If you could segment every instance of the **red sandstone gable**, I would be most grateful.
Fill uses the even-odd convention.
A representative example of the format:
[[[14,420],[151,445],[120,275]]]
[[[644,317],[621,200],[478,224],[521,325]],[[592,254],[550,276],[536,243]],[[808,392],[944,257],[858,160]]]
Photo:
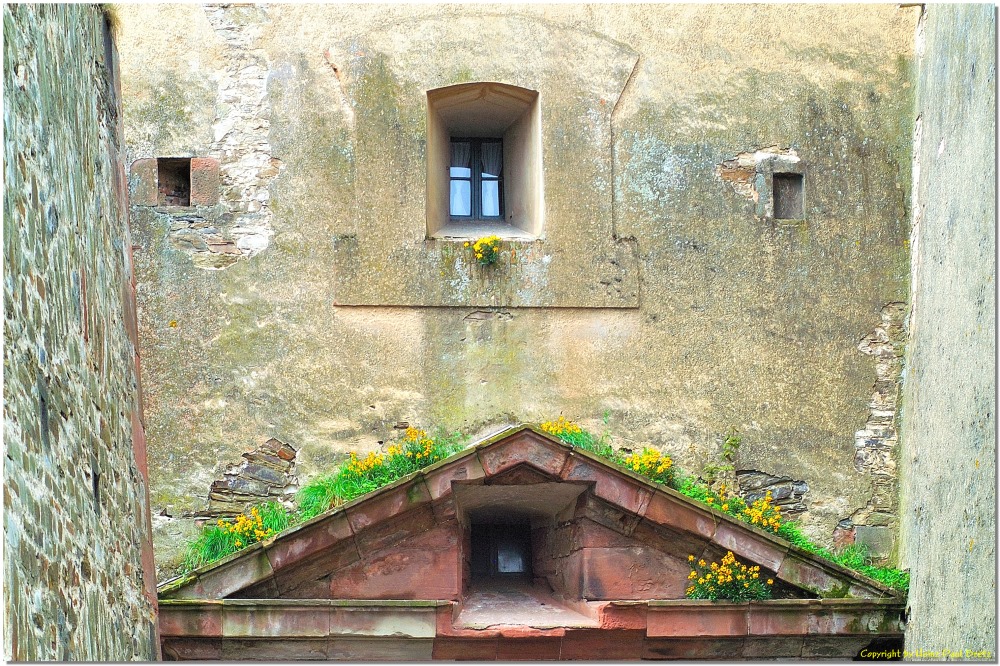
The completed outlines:
[[[166,652],[180,658],[277,658],[414,659],[471,656],[489,659],[599,658],[853,655],[876,640],[899,640],[903,602],[882,585],[813,555],[764,532],[567,445],[532,427],[523,426],[502,432],[462,452],[210,566],[161,586],[161,628]],[[775,580],[775,600],[745,604],[685,600],[689,555],[718,560],[728,550]]]

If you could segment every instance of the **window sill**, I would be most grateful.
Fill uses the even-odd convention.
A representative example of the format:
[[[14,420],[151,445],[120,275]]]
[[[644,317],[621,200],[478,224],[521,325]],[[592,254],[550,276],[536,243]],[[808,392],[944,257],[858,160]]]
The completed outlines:
[[[468,222],[450,222],[446,224],[430,236],[431,239],[465,241],[478,239],[490,235],[497,235],[501,240],[524,241],[532,241],[537,240],[537,236],[512,225],[501,222],[475,221]]]

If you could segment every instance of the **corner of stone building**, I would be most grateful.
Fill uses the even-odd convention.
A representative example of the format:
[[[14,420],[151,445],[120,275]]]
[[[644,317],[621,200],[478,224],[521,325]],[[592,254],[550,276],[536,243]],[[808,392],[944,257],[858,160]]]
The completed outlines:
[[[144,430],[142,418],[135,294],[123,159],[123,145],[114,14],[94,5],[4,5],[4,58],[14,76],[4,78],[5,171],[4,294],[5,441],[4,498],[5,652],[12,660],[154,660],[160,657]],[[51,146],[72,147],[69,151],[52,151]]]
[[[930,5],[924,5],[914,37],[916,101],[913,130],[911,308],[904,372],[900,434],[900,566],[911,571],[905,650],[933,659],[997,660],[996,615],[996,169],[996,7],[990,4]],[[943,646],[959,652],[941,653]]]

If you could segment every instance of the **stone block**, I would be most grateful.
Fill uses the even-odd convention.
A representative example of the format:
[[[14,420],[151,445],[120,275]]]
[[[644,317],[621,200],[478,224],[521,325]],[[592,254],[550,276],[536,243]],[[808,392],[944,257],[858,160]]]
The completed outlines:
[[[468,638],[442,637],[434,638],[434,643],[432,656],[434,660],[465,661],[497,661],[499,637],[481,638]]]
[[[824,599],[819,602],[821,611],[814,614],[810,627],[810,633],[821,633],[830,635],[839,634],[901,634],[905,626],[901,619],[904,606],[901,601],[878,604],[866,599],[849,599]]]
[[[346,661],[388,661],[397,662],[426,661],[432,658],[434,639],[393,638],[337,637],[329,639],[328,659]]]
[[[254,605],[240,605],[233,602],[226,602],[223,613],[223,631],[225,637],[248,638],[314,638],[325,637],[330,633],[331,625],[330,610],[328,606],[313,603],[301,606],[279,605],[268,605],[250,602]]]
[[[429,530],[437,524],[432,508],[427,504],[410,511],[384,520],[355,535],[355,540],[359,551],[363,557],[367,557],[400,540],[420,533]]]
[[[636,545],[628,548],[586,548],[580,551],[583,555],[582,597],[589,600],[642,599],[683,599],[689,568],[678,560],[652,548]]]
[[[249,477],[273,486],[283,486],[288,483],[288,479],[285,474],[272,468],[272,467],[251,462],[247,462],[241,471],[241,473]]]
[[[568,629],[563,639],[560,660],[582,660],[586,661],[605,660],[638,660],[642,657],[645,632],[641,630],[574,630]]]
[[[667,553],[687,564],[687,556],[692,554],[697,555],[703,553],[708,543],[700,536],[643,520],[636,527],[631,536],[635,542],[648,546]]]
[[[653,494],[652,490],[631,478],[608,469],[582,456],[574,454],[563,473],[562,478],[569,481],[591,481],[595,483],[593,492],[596,496],[637,515],[643,515]]]
[[[306,559],[291,561],[283,566],[274,575],[275,582],[282,597],[290,594],[307,586],[310,590],[318,591],[318,587],[312,583],[359,561],[359,554],[353,539],[345,539],[322,548]],[[322,585],[325,592],[320,597],[330,598],[329,583]],[[302,596],[296,593],[295,596]]]
[[[330,578],[331,598],[392,599],[458,599],[461,588],[461,563],[458,557],[457,535],[447,529],[439,528],[396,541],[390,547],[376,553],[366,554],[363,548],[364,559],[336,573]]]
[[[345,510],[352,529],[356,534],[368,527],[397,516],[430,502],[431,497],[421,477],[416,477],[400,484],[386,489],[366,498],[361,502],[347,506]]]
[[[553,545],[556,555],[567,555],[573,547],[580,548],[627,548],[635,545],[635,541],[624,535],[592,521],[586,518],[580,518],[576,524],[575,530],[570,526],[556,528]]]
[[[731,551],[745,564],[749,565],[758,564],[763,568],[773,571],[778,571],[785,557],[787,546],[775,541],[762,534],[757,534],[750,528],[735,524],[726,520],[720,520],[713,541],[720,547]]]
[[[225,661],[263,661],[274,662],[289,661],[322,660],[328,659],[329,639],[325,638],[301,639],[273,638],[267,639],[224,639],[222,643],[222,654],[221,659]]]
[[[602,606],[598,611],[598,618],[602,629],[617,630],[635,629],[645,631],[647,626],[647,607],[646,603],[626,604],[609,603]]]
[[[264,580],[272,575],[272,569],[265,553],[259,545],[254,545],[231,559],[199,575],[195,584],[178,590],[176,598],[189,598],[220,599],[244,588]]]
[[[780,579],[819,594],[838,593],[842,596],[850,590],[850,581],[842,580],[819,564],[794,553],[788,553],[777,570],[777,575]]]
[[[647,636],[652,637],[711,637],[746,636],[749,628],[749,604],[705,601],[686,601],[682,602],[650,602],[647,617]]]
[[[665,525],[710,539],[714,537],[717,524],[717,517],[710,511],[694,507],[685,501],[662,492],[656,492],[650,499],[643,514],[646,519],[658,524]]]
[[[517,465],[525,463],[551,476],[558,477],[569,455],[569,451],[560,445],[541,439],[528,430],[512,438],[489,445],[478,451],[478,457],[487,476],[493,476]]]
[[[799,657],[803,649],[804,636],[778,636],[764,635],[760,636],[750,635],[745,640],[742,655],[748,659],[791,659]]]
[[[290,564],[294,564],[323,551],[335,544],[352,537],[353,533],[345,515],[336,513],[318,519],[283,537],[280,541],[276,540],[267,546],[267,556],[274,571],[279,571]]]
[[[804,635],[809,632],[811,615],[820,611],[820,605],[818,600],[776,600],[750,605],[749,627],[751,635]]]
[[[402,602],[398,605],[349,606],[345,607],[332,606],[330,610],[330,636],[402,637],[413,638],[434,638],[436,631],[436,607],[432,605],[409,607]]]
[[[180,638],[164,637],[161,642],[162,653],[167,660],[220,661],[223,657],[223,638],[202,638],[192,637]]]
[[[506,638],[501,636],[498,640],[496,657],[498,661],[541,661],[556,660],[560,658],[561,637],[528,637]]]
[[[191,158],[190,175],[190,203],[194,206],[212,206],[219,202],[220,180],[220,166],[218,160],[211,158]]]
[[[803,641],[801,658],[814,660],[823,658],[828,659],[848,660],[852,659],[872,640],[872,636],[807,636]]]
[[[153,158],[136,159],[132,164],[130,170],[133,183],[133,187],[130,198],[130,204],[144,206],[157,206],[158,195],[157,180],[157,160]]]
[[[632,534],[642,519],[638,516],[613,505],[607,502],[589,495],[584,503],[582,515],[598,524],[627,536]]]
[[[159,630],[162,637],[178,636],[209,637],[223,637],[223,608],[221,603],[214,602],[210,604],[172,604],[168,601],[161,601],[159,605]]]
[[[436,501],[452,492],[452,483],[456,481],[472,481],[484,478],[486,474],[477,456],[468,456],[462,459],[457,460],[440,467],[424,470],[424,481],[432,499]]]
[[[734,661],[741,656],[746,638],[742,637],[736,638],[690,639],[647,637],[643,645],[642,660],[716,660]]]
[[[873,558],[882,559],[889,557],[891,555],[895,545],[894,533],[891,527],[862,525],[855,526],[855,542],[863,545],[867,547],[868,551]]]

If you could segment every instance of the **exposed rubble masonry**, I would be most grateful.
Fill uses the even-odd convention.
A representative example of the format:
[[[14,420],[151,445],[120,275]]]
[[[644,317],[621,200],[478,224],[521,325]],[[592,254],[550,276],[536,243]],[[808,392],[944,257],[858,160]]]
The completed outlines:
[[[740,488],[740,495],[749,503],[765,497],[767,493],[771,493],[774,504],[778,505],[786,515],[795,515],[806,511],[807,507],[804,501],[804,494],[809,491],[809,486],[805,481],[793,479],[787,476],[775,476],[768,473],[755,470],[737,470],[735,474]]]
[[[267,17],[265,8],[261,6],[212,5],[204,7],[208,20],[228,47],[224,56],[228,64],[219,83],[217,121],[213,124],[214,135],[210,153],[220,156],[223,200],[234,209],[235,217],[230,233],[243,256],[253,256],[267,248],[272,234],[269,186],[282,164],[272,157],[269,136],[271,110],[265,93],[268,68],[264,49],[255,47]]]
[[[866,505],[854,512],[847,522],[843,522],[838,528],[850,530],[853,523],[856,540],[866,544],[874,556],[888,557],[892,551],[894,527],[897,521],[896,466],[895,451],[898,443],[896,418],[903,356],[905,303],[893,302],[883,307],[880,313],[881,323],[858,343],[860,353],[873,356],[876,361],[876,377],[869,406],[871,411],[864,428],[855,433],[855,468],[860,472],[869,472],[873,481],[873,495]]]
[[[210,489],[208,511],[203,513],[210,516],[235,515],[243,512],[252,505],[268,501],[279,501],[290,504],[291,497],[298,488],[298,480],[295,474],[296,449],[272,437],[258,449],[243,454],[243,460],[237,465],[230,466],[226,471],[223,478],[213,482]]]

